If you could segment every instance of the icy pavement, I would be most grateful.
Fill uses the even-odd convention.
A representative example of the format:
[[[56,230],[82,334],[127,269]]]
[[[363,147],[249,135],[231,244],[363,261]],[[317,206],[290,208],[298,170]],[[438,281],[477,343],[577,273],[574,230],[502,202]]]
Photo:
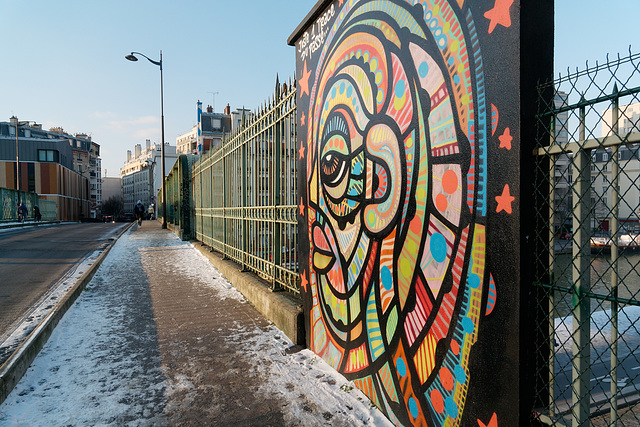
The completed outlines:
[[[14,390],[0,407],[0,426],[169,425],[187,424],[220,425],[352,426],[357,425],[392,425],[353,384],[307,349],[289,355],[286,350],[293,345],[286,336],[255,311],[239,292],[189,243],[180,241],[173,233],[160,229],[157,223],[144,222],[142,228],[133,227],[119,239],[88,286],[57,326],[50,339]]]

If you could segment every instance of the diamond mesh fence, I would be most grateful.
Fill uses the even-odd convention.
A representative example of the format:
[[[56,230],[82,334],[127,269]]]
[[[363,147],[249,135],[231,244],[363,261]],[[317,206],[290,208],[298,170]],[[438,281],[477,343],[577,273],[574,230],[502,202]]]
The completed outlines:
[[[567,75],[539,86],[538,143],[535,151],[536,197],[542,201],[537,207],[538,249],[535,254],[538,320],[538,336],[547,337],[538,343],[537,383],[535,416],[546,425],[604,425],[637,426],[640,422],[640,54],[630,54]]]

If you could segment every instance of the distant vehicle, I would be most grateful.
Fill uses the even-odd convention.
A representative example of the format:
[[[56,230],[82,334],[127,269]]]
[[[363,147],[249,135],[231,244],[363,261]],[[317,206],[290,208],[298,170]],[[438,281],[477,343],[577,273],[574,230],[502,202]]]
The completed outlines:
[[[131,213],[125,213],[125,222],[130,222],[134,221],[135,218],[133,214]]]
[[[105,215],[104,217],[103,215],[103,222],[107,223],[108,222],[115,222],[115,220],[113,216],[109,215]]]
[[[572,237],[572,233],[570,232],[562,232],[560,236],[561,239],[571,239]]]

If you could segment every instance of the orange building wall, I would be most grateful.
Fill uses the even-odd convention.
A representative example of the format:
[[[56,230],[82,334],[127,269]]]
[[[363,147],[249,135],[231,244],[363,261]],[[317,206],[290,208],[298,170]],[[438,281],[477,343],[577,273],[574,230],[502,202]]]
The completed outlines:
[[[91,203],[88,192],[88,180],[75,172],[56,163],[34,162],[35,192],[45,199],[55,201],[57,208],[57,219],[64,220],[78,220],[83,217],[89,217]],[[15,178],[15,162],[0,161],[0,187],[12,189],[16,189]],[[28,169],[26,163],[21,163],[21,189],[26,190],[28,179]]]

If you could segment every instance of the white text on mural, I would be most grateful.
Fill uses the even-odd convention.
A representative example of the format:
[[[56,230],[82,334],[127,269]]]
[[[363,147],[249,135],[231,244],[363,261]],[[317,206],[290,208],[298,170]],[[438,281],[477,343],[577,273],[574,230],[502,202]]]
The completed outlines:
[[[334,5],[331,6],[311,27],[304,35],[298,46],[300,57],[303,60],[315,53],[324,43],[329,30],[327,26],[328,23],[335,14]]]

